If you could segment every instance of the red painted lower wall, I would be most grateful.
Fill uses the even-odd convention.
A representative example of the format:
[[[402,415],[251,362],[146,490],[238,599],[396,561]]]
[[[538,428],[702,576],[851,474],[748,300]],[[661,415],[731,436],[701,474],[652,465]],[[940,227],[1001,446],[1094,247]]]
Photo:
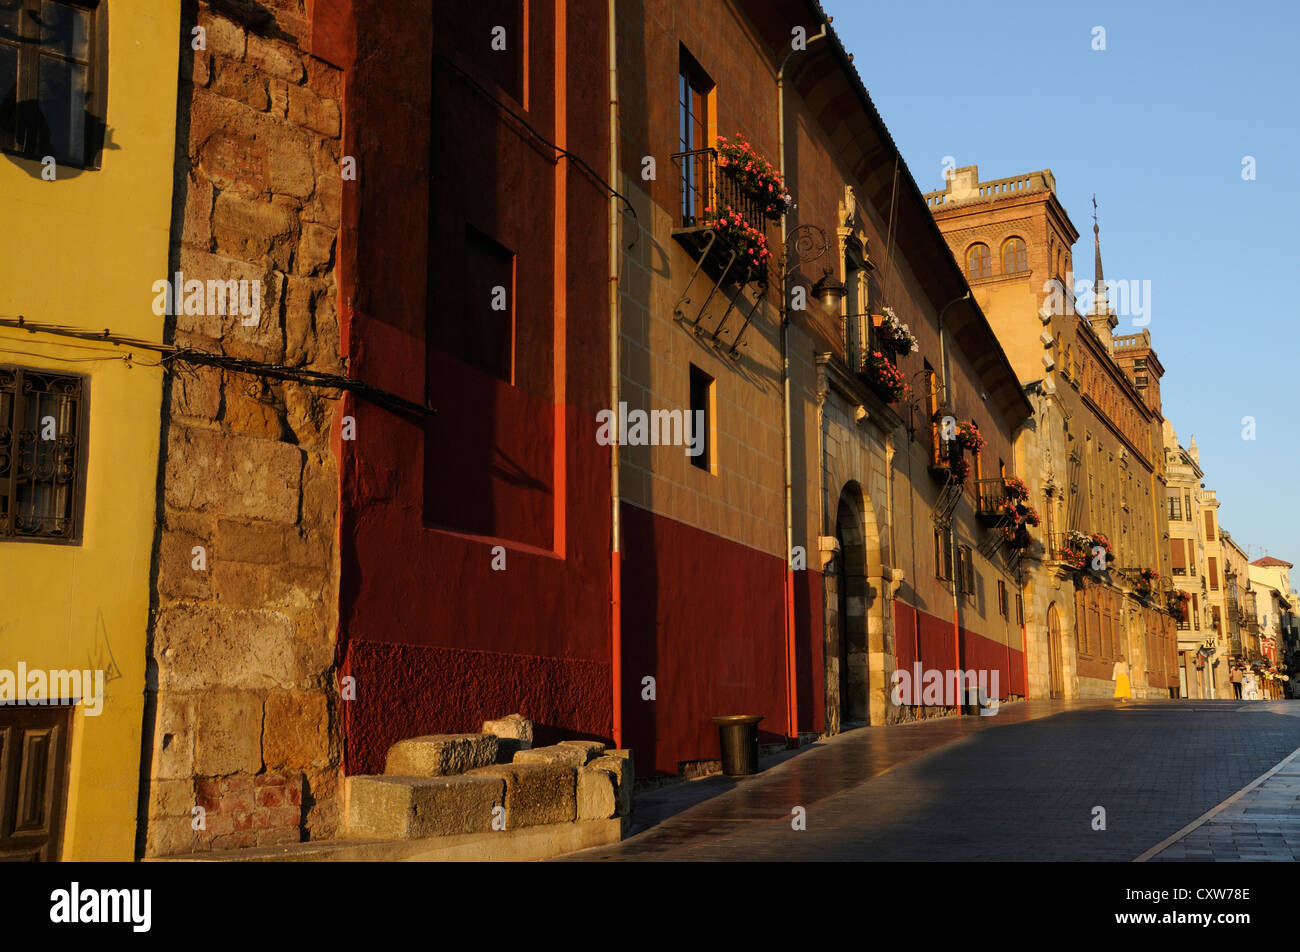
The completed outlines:
[[[910,669],[918,659],[925,669],[953,670],[958,659],[954,652],[954,632],[951,618],[941,618],[919,610],[901,601],[895,601],[893,605],[895,621],[895,643],[898,669]],[[1011,694],[1026,696],[1023,651],[994,641],[968,629],[962,627],[960,665],[962,669],[997,671],[1000,693],[1003,698]]]
[[[624,505],[622,578],[623,704],[624,744],[634,750],[638,773],[676,773],[682,762],[720,757],[715,715],[758,714],[760,743],[784,740],[786,725],[784,598],[784,562],[775,557],[633,506]],[[797,633],[798,707],[801,730],[818,729],[824,707],[821,647],[821,574],[808,571],[796,573],[795,613]],[[655,678],[655,700],[643,699],[645,677]]]
[[[593,661],[354,640],[349,643],[341,674],[355,678],[356,699],[343,702],[347,774],[382,773],[388,748],[399,739],[431,733],[478,733],[484,720],[519,712],[535,723],[535,745],[547,745],[565,738],[584,738],[611,742],[610,665]]]

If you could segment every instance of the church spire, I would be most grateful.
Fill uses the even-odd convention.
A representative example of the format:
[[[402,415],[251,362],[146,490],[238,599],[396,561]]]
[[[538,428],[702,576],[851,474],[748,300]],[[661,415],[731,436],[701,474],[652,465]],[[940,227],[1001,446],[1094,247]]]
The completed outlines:
[[[1091,312],[1088,316],[1089,323],[1097,334],[1109,345],[1112,339],[1111,332],[1118,322],[1117,318],[1111,311],[1107,296],[1101,256],[1096,196],[1094,192],[1092,201],[1093,205],[1095,256],[1094,298]]]

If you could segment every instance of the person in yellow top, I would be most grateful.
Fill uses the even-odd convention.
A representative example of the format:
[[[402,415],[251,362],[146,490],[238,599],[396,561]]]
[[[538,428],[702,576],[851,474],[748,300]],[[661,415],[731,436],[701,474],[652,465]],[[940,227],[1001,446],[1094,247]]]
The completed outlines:
[[[1112,679],[1115,683],[1114,697],[1120,699],[1123,704],[1131,697],[1130,670],[1124,655],[1121,654],[1113,667]]]

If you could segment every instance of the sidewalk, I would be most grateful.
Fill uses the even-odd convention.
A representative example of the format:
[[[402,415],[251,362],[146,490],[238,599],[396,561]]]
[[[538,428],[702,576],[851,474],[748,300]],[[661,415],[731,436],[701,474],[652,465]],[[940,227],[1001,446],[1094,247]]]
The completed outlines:
[[[1120,705],[1110,699],[1038,700],[1002,705],[997,715],[950,717],[880,728],[857,728],[813,744],[761,758],[759,774],[742,778],[715,776],[637,793],[629,837],[616,847],[587,849],[561,859],[644,858],[715,838],[722,832],[741,832],[747,825],[769,825],[772,821],[771,803],[796,803],[806,807],[834,796],[938,748],[988,730],[1038,720],[1069,711],[1116,708]]]

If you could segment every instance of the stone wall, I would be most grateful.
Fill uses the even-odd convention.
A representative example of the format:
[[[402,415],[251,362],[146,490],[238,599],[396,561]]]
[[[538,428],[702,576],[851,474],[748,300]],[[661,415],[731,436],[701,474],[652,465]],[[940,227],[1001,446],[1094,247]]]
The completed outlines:
[[[146,735],[153,726],[146,856],[283,843],[335,835],[340,824],[340,733],[334,673],[339,577],[337,541],[338,468],[329,443],[339,407],[338,392],[213,368],[176,365],[168,376],[164,398],[162,479],[150,649]],[[189,279],[260,280],[263,300],[258,325],[244,326],[239,316],[180,314],[168,320],[176,344],[266,363],[342,373],[333,261],[340,216],[340,71],[305,54],[306,16],[300,0],[276,0],[272,7],[252,2],[186,5],[182,21],[178,143],[173,205],[171,268]]]

